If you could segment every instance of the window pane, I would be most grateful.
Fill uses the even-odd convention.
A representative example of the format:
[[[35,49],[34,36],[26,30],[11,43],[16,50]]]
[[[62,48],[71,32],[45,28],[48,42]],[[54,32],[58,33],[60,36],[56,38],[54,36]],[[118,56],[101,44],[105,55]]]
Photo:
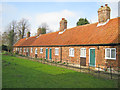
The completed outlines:
[[[85,48],[81,48],[81,51],[80,56],[86,57],[86,49]]]
[[[111,49],[111,58],[115,58],[115,49]]]
[[[106,52],[106,57],[109,58],[110,58],[110,49],[107,49]]]
[[[69,49],[69,55],[71,55],[71,49]]]
[[[55,54],[58,55],[59,53],[59,49],[57,48],[55,48]]]

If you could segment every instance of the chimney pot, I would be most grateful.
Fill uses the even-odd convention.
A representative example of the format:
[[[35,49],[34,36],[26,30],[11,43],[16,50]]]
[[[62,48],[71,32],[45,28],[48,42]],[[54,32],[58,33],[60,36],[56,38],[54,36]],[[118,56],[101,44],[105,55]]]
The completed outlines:
[[[37,32],[37,36],[39,36],[41,33],[41,28],[38,28]]]
[[[98,19],[99,23],[103,23],[107,21],[109,18],[110,20],[110,11],[111,11],[109,6],[108,8],[108,4],[105,4],[105,7],[101,6],[102,7],[98,9]]]
[[[105,4],[105,6],[108,6],[108,4]]]
[[[62,20],[65,20],[65,18],[62,18]]]
[[[31,37],[30,36],[30,32],[27,32],[27,38]]]

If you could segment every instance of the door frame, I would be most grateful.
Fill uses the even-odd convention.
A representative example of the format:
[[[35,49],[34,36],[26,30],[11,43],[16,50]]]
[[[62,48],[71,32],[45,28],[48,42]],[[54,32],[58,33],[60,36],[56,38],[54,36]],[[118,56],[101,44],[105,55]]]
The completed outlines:
[[[52,59],[52,48],[50,48],[49,49],[49,58],[51,61]],[[51,60],[50,58],[50,49],[51,49]]]
[[[89,48],[89,67],[90,65],[90,50],[93,49],[96,51],[95,48]],[[95,55],[95,66],[90,66],[92,67],[96,67],[96,53]]]
[[[35,58],[37,58],[38,52],[38,48],[35,48]],[[37,49],[37,53],[36,51]]]
[[[45,60],[46,58],[46,49],[48,50],[48,48],[46,48],[45,50]],[[48,60],[48,56],[47,54],[47,58]],[[47,51],[47,52],[48,52],[49,51]]]

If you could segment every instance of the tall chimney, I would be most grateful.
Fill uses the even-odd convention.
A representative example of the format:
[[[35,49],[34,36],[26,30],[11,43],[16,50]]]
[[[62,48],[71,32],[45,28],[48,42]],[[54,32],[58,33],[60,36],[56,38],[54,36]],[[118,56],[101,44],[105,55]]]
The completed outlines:
[[[64,19],[66,18],[62,18],[62,20],[60,22],[60,31],[64,31],[62,30],[67,29],[67,20]]]
[[[42,32],[41,33],[41,28],[38,28],[37,32],[37,36],[39,36]]]
[[[99,23],[103,23],[107,21],[109,18],[110,20],[110,12],[111,10],[109,6],[108,8],[108,4],[105,4],[104,8],[102,5],[100,9],[99,7],[98,14],[98,19]]]
[[[30,36],[30,32],[27,32],[27,38],[31,37]]]

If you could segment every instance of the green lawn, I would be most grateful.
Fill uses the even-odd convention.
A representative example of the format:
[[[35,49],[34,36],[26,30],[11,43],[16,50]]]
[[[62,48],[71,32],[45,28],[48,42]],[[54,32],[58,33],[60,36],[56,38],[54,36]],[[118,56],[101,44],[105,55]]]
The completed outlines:
[[[46,64],[42,64],[37,62],[24,59],[17,58],[17,57],[8,56],[3,55],[2,58],[2,66],[3,70],[2,74],[2,82],[3,88],[111,88],[118,87],[115,85],[117,85],[115,80],[111,80],[99,79],[87,74],[82,73],[71,70],[66,69],[64,68],[53,66],[48,65]]]

